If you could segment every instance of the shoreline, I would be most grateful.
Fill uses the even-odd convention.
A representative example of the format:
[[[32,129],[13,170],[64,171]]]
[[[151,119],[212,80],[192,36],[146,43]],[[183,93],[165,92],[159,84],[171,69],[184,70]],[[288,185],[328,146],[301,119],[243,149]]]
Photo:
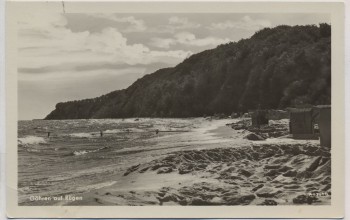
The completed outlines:
[[[324,192],[326,196],[321,198],[316,198],[309,195],[317,194],[317,181],[302,180],[298,183],[295,178],[299,173],[299,177],[306,174],[308,169],[315,169],[309,167],[316,166],[315,163],[321,161],[320,157],[312,157],[302,154],[292,159],[286,159],[290,156],[277,156],[277,158],[270,156],[262,162],[256,164],[252,164],[252,168],[256,169],[262,166],[268,167],[268,172],[265,170],[260,170],[254,174],[254,172],[246,170],[249,166],[250,161],[244,161],[244,166],[237,171],[236,176],[229,176],[236,171],[231,170],[238,165],[234,166],[226,161],[211,161],[198,170],[198,167],[180,172],[178,170],[183,165],[177,166],[177,172],[173,173],[174,166],[164,166],[169,164],[169,156],[162,161],[157,160],[151,165],[140,164],[129,168],[130,171],[125,172],[121,182],[108,187],[85,194],[89,201],[94,201],[101,205],[128,205],[128,202],[132,201],[129,205],[133,204],[146,205],[246,205],[250,204],[259,205],[278,205],[276,204],[289,205],[298,203],[325,205],[330,204],[330,192]],[[237,137],[242,138],[245,132],[233,133],[231,128],[218,122],[216,127],[205,130],[203,133],[221,139]],[[215,152],[221,150],[226,154],[225,147],[220,145],[197,150],[187,149],[174,158],[182,157],[193,153],[201,155],[204,152]],[[294,171],[289,167],[281,164],[273,166],[268,164],[271,158],[277,160],[283,160],[291,163],[295,160],[305,160],[303,166],[300,166],[300,170]],[[259,145],[259,143],[251,143],[236,139],[235,144],[241,145],[236,149],[245,148],[250,145]],[[330,190],[330,176],[324,176],[323,190]],[[301,142],[307,144],[306,148],[315,148],[318,142],[312,141],[296,141],[296,144]],[[330,170],[330,158],[321,163],[319,169]],[[236,194],[231,201],[222,199],[224,194],[229,192]],[[271,182],[267,184],[261,184],[267,180],[262,180],[260,175],[266,175]],[[221,171],[220,175],[225,175],[221,180],[211,174]],[[193,194],[191,199],[187,198],[187,193],[184,194],[184,189],[188,190],[190,194]],[[245,179],[251,179],[255,178],[255,186]],[[290,146],[283,139],[278,141],[284,143],[288,149]],[[288,193],[278,189],[282,187],[285,184],[284,188]],[[67,205],[82,204],[77,201]],[[275,168],[284,171],[284,173],[278,173]],[[300,187],[298,195],[298,184],[306,186]],[[238,185],[244,186],[239,188],[234,188]],[[194,162],[203,158],[198,157]],[[209,192],[201,193],[204,189]],[[178,154],[179,151],[169,155]],[[250,188],[250,190],[244,190],[244,188]],[[279,175],[273,176],[274,172]],[[272,183],[274,178],[276,183]],[[293,197],[295,191],[297,195]],[[203,200],[203,196],[208,198]],[[264,144],[267,142],[260,141]],[[127,187],[123,187],[126,183]]]
[[[122,149],[117,151],[121,153],[128,153],[124,155],[128,160],[111,179],[106,182],[85,187],[82,192],[77,191],[74,196],[81,196],[83,200],[73,201],[61,201],[57,203],[45,202],[35,202],[44,205],[276,205],[287,205],[296,204],[300,199],[300,204],[306,203],[325,205],[330,203],[330,195],[320,198],[311,198],[308,194],[322,192],[330,193],[330,157],[325,149],[320,150],[318,141],[295,140],[288,138],[273,138],[262,141],[251,141],[244,138],[249,132],[244,130],[238,131],[225,124],[237,121],[236,119],[221,119],[209,121],[202,119],[196,119],[192,129],[187,132],[173,132],[149,138],[146,142],[150,144],[130,149]],[[319,170],[317,176],[310,176],[308,169]],[[272,155],[265,155],[268,151]]]

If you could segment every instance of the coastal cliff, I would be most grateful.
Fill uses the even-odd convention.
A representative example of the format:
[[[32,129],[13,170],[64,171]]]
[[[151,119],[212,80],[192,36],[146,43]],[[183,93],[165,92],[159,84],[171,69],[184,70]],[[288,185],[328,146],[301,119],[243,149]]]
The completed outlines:
[[[165,68],[144,76],[125,89],[112,92],[95,98],[58,103],[55,109],[44,119],[77,119],[100,118],[149,117],[195,117],[219,113],[230,114],[235,111],[244,111],[259,107],[273,109],[294,106],[301,104],[331,104],[331,27],[327,24],[321,24],[317,26],[313,25],[301,26],[280,26],[273,28],[265,28],[255,33],[251,38],[229,43],[191,56],[173,68]]]

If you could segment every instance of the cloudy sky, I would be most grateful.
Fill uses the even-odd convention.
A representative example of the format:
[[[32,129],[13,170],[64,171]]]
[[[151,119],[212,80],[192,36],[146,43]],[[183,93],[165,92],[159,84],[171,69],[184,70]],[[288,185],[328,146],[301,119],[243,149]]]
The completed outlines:
[[[174,66],[190,55],[204,50],[217,47],[217,45],[250,37],[256,31],[265,27],[274,27],[281,24],[292,25],[318,24],[324,22],[330,23],[329,16],[325,14],[78,14],[74,13],[66,14],[24,14],[18,22],[18,76],[19,106],[19,119],[26,119],[43,118],[54,109],[56,103],[73,100],[96,97],[115,90],[126,88],[139,78],[160,68]]]

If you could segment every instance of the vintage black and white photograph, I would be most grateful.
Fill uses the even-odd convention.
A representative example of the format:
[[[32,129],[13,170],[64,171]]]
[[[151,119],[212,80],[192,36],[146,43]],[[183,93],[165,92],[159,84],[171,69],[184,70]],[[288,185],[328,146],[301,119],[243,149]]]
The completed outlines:
[[[63,2],[47,3],[10,3],[7,10],[7,43],[6,122],[7,130],[7,194],[10,217],[74,217],[162,218],[305,217],[341,217],[343,212],[344,130],[343,89],[342,4],[273,4],[203,3],[81,3]]]
[[[28,12],[18,22],[18,204],[22,206],[223,206],[331,205],[332,200],[331,167],[331,45],[332,26],[329,14],[319,13],[129,13],[49,13],[33,14]]]

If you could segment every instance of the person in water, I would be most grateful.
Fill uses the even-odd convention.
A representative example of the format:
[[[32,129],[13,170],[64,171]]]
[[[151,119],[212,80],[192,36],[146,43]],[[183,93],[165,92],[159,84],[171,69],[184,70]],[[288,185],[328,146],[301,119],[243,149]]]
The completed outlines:
[[[100,130],[100,137],[103,137],[103,132],[104,131]]]
[[[156,134],[160,133],[159,132],[159,129],[156,129]]]

